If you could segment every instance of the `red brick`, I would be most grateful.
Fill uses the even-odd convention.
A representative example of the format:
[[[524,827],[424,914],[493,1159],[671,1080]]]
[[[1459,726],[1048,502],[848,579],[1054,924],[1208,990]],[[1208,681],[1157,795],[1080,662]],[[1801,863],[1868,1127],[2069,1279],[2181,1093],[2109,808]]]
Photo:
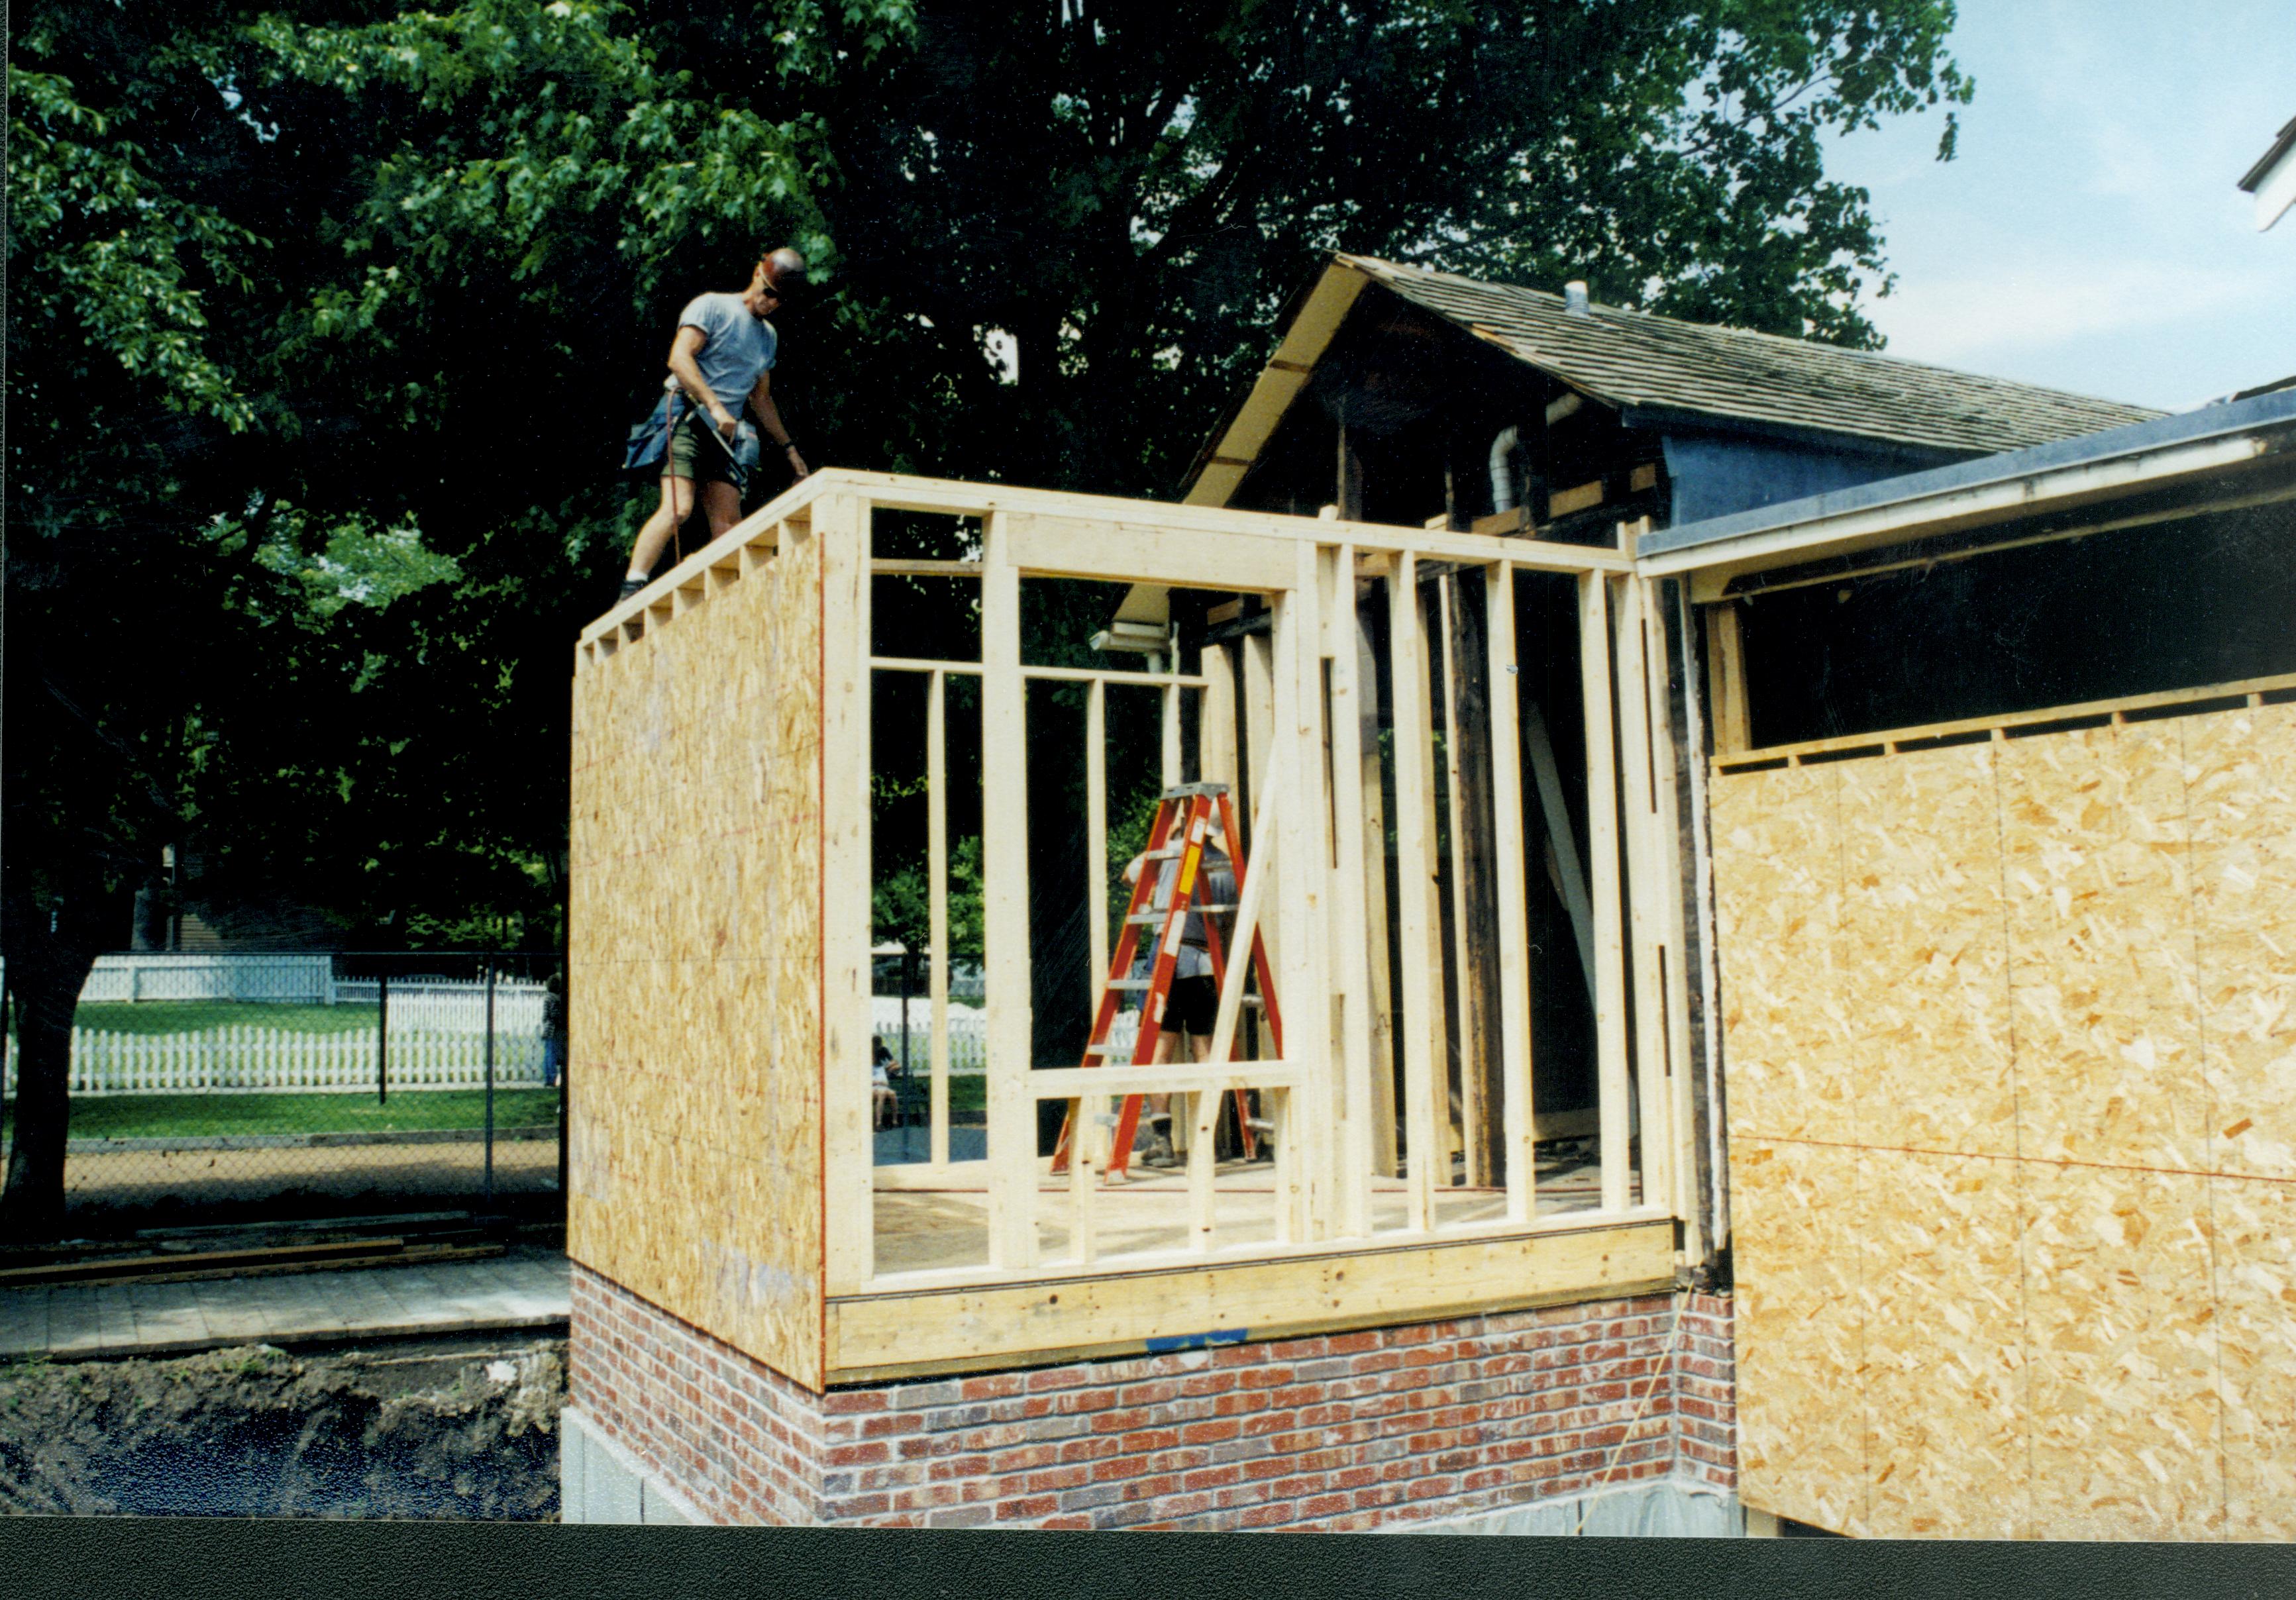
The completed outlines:
[[[1653,1296],[1226,1348],[1201,1358],[1135,1359],[815,1394],[578,1267],[569,1363],[574,1402],[716,1519],[756,1522],[830,1520],[890,1524],[971,1520],[1068,1525],[1133,1525],[1355,1527],[1464,1512],[1679,1471],[1705,1482],[1735,1482],[1732,1329],[1727,1299],[1693,1299],[1677,1330],[1669,1298]],[[1090,1433],[1031,1440],[1029,1424],[1054,1416],[1089,1419]],[[1301,1378],[1297,1362],[1332,1360],[1344,1379]],[[1066,1494],[1102,1499],[1054,1514]],[[1238,1462],[1213,1458],[1242,1444],[1252,1453]]]

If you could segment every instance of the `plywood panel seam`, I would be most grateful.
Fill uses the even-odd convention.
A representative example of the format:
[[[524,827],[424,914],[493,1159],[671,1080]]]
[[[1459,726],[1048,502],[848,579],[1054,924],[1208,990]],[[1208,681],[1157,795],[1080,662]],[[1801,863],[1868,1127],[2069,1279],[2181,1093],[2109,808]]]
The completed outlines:
[[[825,1367],[829,1322],[826,1291],[830,1278],[830,1203],[828,1086],[828,949],[825,938],[819,943],[816,974],[817,1060],[812,1123],[816,1139],[816,1280],[824,1289],[816,1306],[815,1349],[817,1365]],[[827,668],[829,562],[817,556],[812,572],[816,615],[814,669],[818,690],[815,710],[815,792],[821,799],[814,878],[816,928],[826,930],[828,860],[825,817],[828,803],[828,698],[832,682]],[[870,515],[865,508],[857,520],[865,526]]]
[[[2180,1179],[2217,1180],[2296,1188],[2296,1176],[2283,1177],[2229,1171],[2217,1168],[2202,1169],[2082,1160],[2078,1158],[1965,1150],[1945,1146],[1896,1145],[1779,1134],[1758,1129],[1734,1129],[1734,1137],[1808,1147],[2015,1163],[2050,1168],[2137,1173]]]
[[[1987,763],[1994,804],[1996,875],[2001,947],[2011,1113],[2012,1154],[2022,1157],[2023,1112],[2020,1090],[2018,1027],[2013,994],[2015,951],[2012,925],[2005,822],[2003,815],[2002,763],[1997,758]]]
[[[2194,837],[2188,723],[2180,718],[2175,723],[2179,781],[2185,792],[2183,849],[2186,856],[2185,880],[2188,935],[2192,941],[2196,1060],[2201,1069],[2204,1139],[2223,1122],[2208,1086],[2208,1011],[2201,982],[2199,876],[2193,857]],[[2218,1479],[2225,1533],[2232,1533],[2233,1504],[2229,1465],[2229,1421],[2225,1362],[2224,1295],[2220,1275],[2222,1237],[2216,1209],[2219,1175],[2212,1171],[2202,1180],[2210,1253],[2210,1336],[2214,1348],[2215,1389],[2218,1414]]]

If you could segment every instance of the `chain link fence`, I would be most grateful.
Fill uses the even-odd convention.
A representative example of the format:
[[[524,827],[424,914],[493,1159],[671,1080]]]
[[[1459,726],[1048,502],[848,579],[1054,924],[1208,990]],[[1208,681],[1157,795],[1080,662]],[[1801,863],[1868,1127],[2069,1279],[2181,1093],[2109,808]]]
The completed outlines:
[[[322,1218],[463,1208],[544,1221],[562,1214],[565,1024],[562,972],[553,952],[126,952],[100,959],[81,994],[71,1044],[66,1189],[72,1227],[89,1235],[165,1223]],[[0,1117],[0,1162],[14,1135],[17,1052],[12,1016],[5,1033],[5,1114]]]

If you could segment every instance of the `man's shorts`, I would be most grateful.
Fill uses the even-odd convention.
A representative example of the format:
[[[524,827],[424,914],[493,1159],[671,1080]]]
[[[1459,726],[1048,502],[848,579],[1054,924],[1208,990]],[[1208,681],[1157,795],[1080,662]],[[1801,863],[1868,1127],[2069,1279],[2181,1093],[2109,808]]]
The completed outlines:
[[[722,448],[703,435],[716,432],[706,412],[695,411],[684,419],[669,437],[663,475],[681,477],[701,482],[737,483],[726,450],[739,448],[739,441],[726,441],[727,448]]]
[[[1218,1006],[1218,988],[1214,979],[1209,975],[1176,978],[1170,987],[1161,1027],[1168,1032],[1178,1031],[1209,1040],[1214,1031]]]

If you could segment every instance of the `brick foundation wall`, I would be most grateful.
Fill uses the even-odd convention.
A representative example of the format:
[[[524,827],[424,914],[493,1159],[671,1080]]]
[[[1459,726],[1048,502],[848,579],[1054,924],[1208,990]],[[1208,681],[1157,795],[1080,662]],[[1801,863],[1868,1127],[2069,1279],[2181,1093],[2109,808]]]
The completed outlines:
[[[1734,1486],[1731,1309],[1727,1297],[1684,1295],[1654,1295],[1381,1329],[994,1374],[865,1385],[816,1395],[578,1264],[572,1269],[570,1400],[596,1427],[706,1516],[717,1522],[1070,1528],[1353,1529],[1482,1512],[1677,1473],[1723,1489]]]

